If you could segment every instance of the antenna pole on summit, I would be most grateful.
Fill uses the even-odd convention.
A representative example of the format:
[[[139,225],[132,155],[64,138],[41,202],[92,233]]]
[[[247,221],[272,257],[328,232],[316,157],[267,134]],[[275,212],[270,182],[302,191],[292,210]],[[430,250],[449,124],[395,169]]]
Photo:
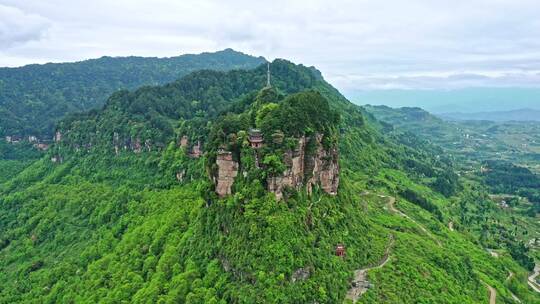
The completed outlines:
[[[267,88],[271,87],[270,78],[271,77],[270,74],[270,63],[267,63],[267,82],[266,87],[269,87]]]

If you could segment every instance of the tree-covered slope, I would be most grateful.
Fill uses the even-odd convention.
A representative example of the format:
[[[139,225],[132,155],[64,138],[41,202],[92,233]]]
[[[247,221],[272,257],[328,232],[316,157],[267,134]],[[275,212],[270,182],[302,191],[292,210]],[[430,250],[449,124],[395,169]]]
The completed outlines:
[[[458,141],[463,132],[457,124],[447,122],[439,118],[420,108],[406,107],[396,109],[385,106],[375,106],[367,105],[363,107],[369,115],[373,115],[376,120],[385,125],[383,131],[388,132],[394,128],[402,132],[411,132],[423,138],[434,142],[438,144],[453,142]]]
[[[424,141],[436,144],[441,148],[436,154],[449,156],[456,165],[456,169],[467,188],[481,190],[484,194],[475,196],[478,203],[462,206],[454,211],[462,218],[461,222],[481,234],[482,245],[489,248],[507,249],[525,265],[532,266],[532,261],[518,252],[526,251],[537,259],[539,248],[536,241],[540,236],[540,227],[538,223],[540,204],[537,169],[540,164],[535,156],[538,124],[531,122],[512,122],[504,123],[484,121],[455,122],[442,120],[419,108],[393,108],[382,106],[365,106],[369,117],[383,121],[378,127],[382,132],[403,138],[409,134],[418,138],[415,143]],[[479,207],[484,208],[489,207],[493,210],[495,224],[489,225],[484,221],[471,221],[476,215],[469,208],[475,210]]]
[[[101,106],[110,94],[121,89],[132,89],[145,85],[153,85],[169,83],[193,71],[204,69],[223,70],[254,68],[265,61],[262,57],[253,57],[228,49],[223,51],[165,58],[123,57],[105,57],[73,63],[52,63],[41,65],[30,65],[18,68],[0,68],[0,136],[10,135],[48,137],[52,136],[54,124],[68,113],[87,111]]]
[[[356,270],[378,264],[388,256],[388,262],[367,274],[371,288],[359,298],[359,303],[488,303],[488,285],[496,289],[498,303],[513,303],[512,294],[526,303],[539,303],[538,296],[526,288],[526,270],[506,254],[494,259],[479,246],[477,234],[469,232],[456,221],[456,231],[447,227],[451,209],[462,197],[441,190],[437,185],[443,181],[453,184],[452,163],[433,154],[429,145],[411,146],[408,139],[384,136],[364,117],[362,109],[351,104],[324,80],[316,70],[278,59],[270,65],[273,89],[262,89],[265,83],[266,65],[250,71],[196,72],[168,85],[120,92],[111,96],[102,110],[69,117],[58,126],[62,139],[49,150],[48,155],[0,186],[0,303],[340,303],[346,300]],[[284,139],[263,153],[279,154],[288,138],[318,133],[327,134],[339,148],[340,184],[336,195],[328,194],[315,186],[309,194],[306,188],[289,191],[282,201],[266,189],[265,179],[257,175],[263,171],[271,174],[279,157],[260,163],[260,169],[247,165],[246,175],[239,174],[231,195],[221,198],[213,194],[211,169],[216,150],[240,148],[251,152],[241,139],[244,131],[254,125],[270,135],[281,129]],[[478,218],[491,218],[489,210],[474,210]],[[198,140],[205,154],[200,157],[193,150]],[[347,248],[344,256],[335,255],[339,243]],[[241,162],[254,162],[243,156]],[[514,274],[507,280],[508,270]]]
[[[25,142],[19,143],[15,145],[7,143],[1,140],[0,141],[0,183],[8,180],[24,169],[27,166],[41,157],[43,155],[37,149],[33,148],[31,143]]]

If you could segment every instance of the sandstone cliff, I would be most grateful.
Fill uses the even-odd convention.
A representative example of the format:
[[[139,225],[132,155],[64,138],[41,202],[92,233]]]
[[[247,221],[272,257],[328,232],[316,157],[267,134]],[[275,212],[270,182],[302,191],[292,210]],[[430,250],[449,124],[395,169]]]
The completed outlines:
[[[232,153],[227,151],[220,151],[217,156],[216,162],[218,169],[217,174],[214,178],[215,188],[216,193],[221,197],[224,197],[232,193],[231,189],[235,179],[238,173],[238,163],[233,160]]]
[[[331,195],[336,195],[339,184],[339,157],[337,148],[333,147],[326,150],[322,144],[323,135],[318,134],[311,138],[301,137],[298,141],[297,149],[286,152],[283,160],[287,168],[282,175],[267,178],[268,191],[275,193],[278,199],[283,198],[283,190],[288,187],[298,190],[305,185],[307,192],[311,194],[315,185],[319,185],[323,191]],[[307,146],[310,141],[314,141],[311,144],[315,147],[314,151],[310,153],[306,153]]]
[[[303,136],[297,139],[298,143],[295,149],[285,151],[282,160],[286,169],[282,174],[270,176],[266,179],[267,190],[274,193],[278,199],[282,199],[284,190],[288,188],[299,190],[303,187],[306,187],[307,192],[311,194],[314,186],[319,186],[322,190],[331,195],[336,195],[339,184],[339,157],[337,147],[324,148],[322,142],[323,138],[323,134],[317,134],[311,138]],[[239,170],[239,163],[233,160],[232,153],[227,151],[220,151],[216,157],[217,173],[213,177],[216,192],[220,197],[224,197],[232,193],[231,189]],[[255,165],[256,170],[265,170]],[[258,156],[254,159],[257,163]]]

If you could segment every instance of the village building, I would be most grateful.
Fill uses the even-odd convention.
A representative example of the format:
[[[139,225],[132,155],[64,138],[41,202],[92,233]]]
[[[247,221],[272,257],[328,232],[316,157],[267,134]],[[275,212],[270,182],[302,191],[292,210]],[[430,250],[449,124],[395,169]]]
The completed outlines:
[[[342,244],[338,244],[336,247],[335,252],[336,256],[340,257],[344,257],[345,255],[345,246]]]
[[[264,141],[261,130],[256,129],[250,129],[248,135],[248,140],[250,144],[251,147],[255,149],[261,148],[263,145]]]
[[[36,136],[31,135],[29,136],[28,137],[28,141],[31,142],[37,142],[38,140]]]
[[[5,141],[9,143],[11,143],[12,139],[12,136],[5,136]]]
[[[10,141],[8,142],[13,143],[17,143],[21,142],[22,138],[23,137],[16,135],[12,135],[14,136],[10,136]]]

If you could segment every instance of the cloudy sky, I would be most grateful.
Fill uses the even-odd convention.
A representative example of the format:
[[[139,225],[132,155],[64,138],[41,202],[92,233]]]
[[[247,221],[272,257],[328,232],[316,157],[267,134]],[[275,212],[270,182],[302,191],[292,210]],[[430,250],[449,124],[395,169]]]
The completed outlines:
[[[161,0],[152,1],[124,0],[46,0],[0,0],[0,66],[18,66],[31,63],[73,61],[110,55],[170,56],[231,48],[270,59],[278,57],[318,67],[329,81],[342,90],[397,89],[451,89],[471,87],[540,87],[540,0],[470,0],[320,1],[314,0],[292,1],[203,1]]]

